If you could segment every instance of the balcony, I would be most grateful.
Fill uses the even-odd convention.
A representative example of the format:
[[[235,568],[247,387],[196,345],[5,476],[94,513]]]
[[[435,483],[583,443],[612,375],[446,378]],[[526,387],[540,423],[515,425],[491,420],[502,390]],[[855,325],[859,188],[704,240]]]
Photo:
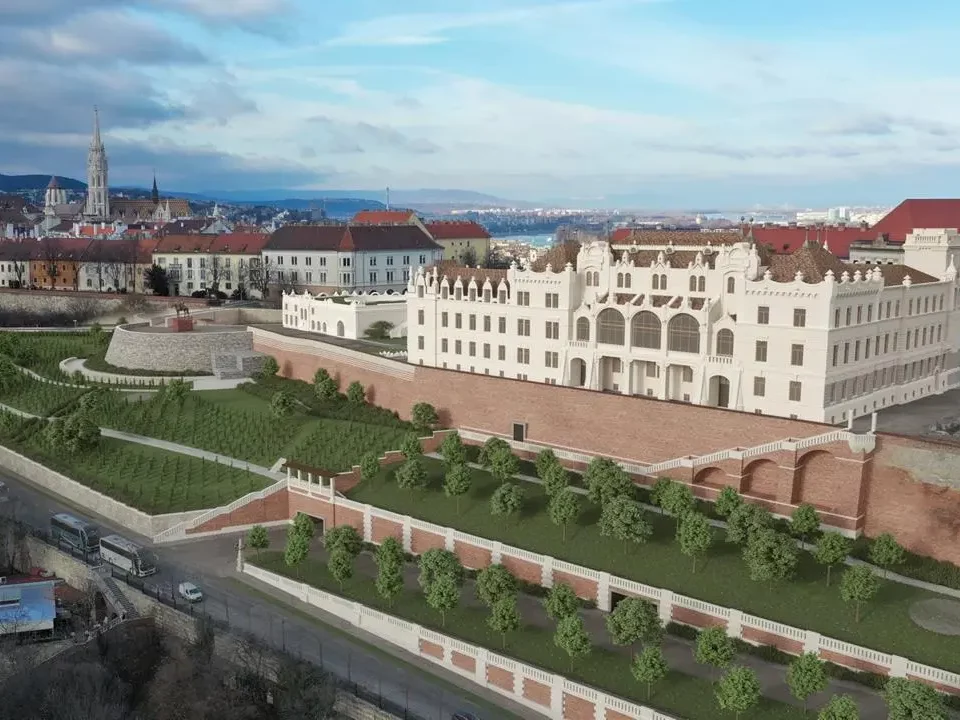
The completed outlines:
[[[731,356],[725,356],[711,355],[707,357],[707,362],[711,364],[732,365],[734,362],[734,358]]]

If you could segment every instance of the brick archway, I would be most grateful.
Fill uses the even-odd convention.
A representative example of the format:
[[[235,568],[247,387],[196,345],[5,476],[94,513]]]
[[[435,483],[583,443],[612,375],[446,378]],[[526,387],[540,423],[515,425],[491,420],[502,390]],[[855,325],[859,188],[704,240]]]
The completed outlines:
[[[797,489],[797,503],[809,503],[819,510],[844,514],[855,514],[856,507],[845,507],[844,497],[839,486],[839,476],[844,470],[841,464],[830,452],[823,450],[813,450],[799,457],[797,461],[798,474]]]
[[[708,467],[698,471],[695,475],[693,482],[697,485],[703,485],[716,488],[718,489],[730,484],[727,473],[716,467]]]
[[[784,477],[784,472],[774,461],[767,459],[758,459],[748,464],[744,470],[743,494],[771,500],[778,500],[785,494],[789,497],[791,489],[788,479]]]

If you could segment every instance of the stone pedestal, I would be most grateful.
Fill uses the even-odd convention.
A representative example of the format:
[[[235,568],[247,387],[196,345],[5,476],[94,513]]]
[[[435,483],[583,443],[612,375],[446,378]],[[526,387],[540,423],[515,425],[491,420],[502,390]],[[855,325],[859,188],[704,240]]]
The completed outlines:
[[[188,332],[194,330],[194,319],[188,316],[182,316],[180,317],[171,318],[169,322],[169,327],[175,332]]]

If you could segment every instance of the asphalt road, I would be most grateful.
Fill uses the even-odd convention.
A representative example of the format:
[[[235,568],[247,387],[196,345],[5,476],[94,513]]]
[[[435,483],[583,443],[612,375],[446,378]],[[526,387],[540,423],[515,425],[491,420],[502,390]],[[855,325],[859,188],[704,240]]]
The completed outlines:
[[[202,608],[214,618],[238,630],[252,633],[276,648],[286,650],[326,669],[409,712],[409,716],[429,720],[449,720],[455,711],[473,712],[478,718],[489,719],[494,711],[499,718],[513,714],[520,717],[539,717],[530,711],[512,703],[499,709],[492,709],[494,700],[484,704],[414,666],[394,661],[318,621],[310,622],[291,609],[285,610],[282,603],[277,603],[230,577],[235,568],[237,536],[219,536],[213,538],[153,548],[157,558],[158,573],[145,579],[147,590],[171,597],[180,581],[192,581],[204,591]],[[115,532],[143,545],[150,545],[149,541],[102,518],[40,491],[19,479],[0,474],[0,480],[6,484],[5,498],[0,499],[0,511],[38,529],[48,529],[50,516],[57,512],[67,512],[99,525],[102,533]]]

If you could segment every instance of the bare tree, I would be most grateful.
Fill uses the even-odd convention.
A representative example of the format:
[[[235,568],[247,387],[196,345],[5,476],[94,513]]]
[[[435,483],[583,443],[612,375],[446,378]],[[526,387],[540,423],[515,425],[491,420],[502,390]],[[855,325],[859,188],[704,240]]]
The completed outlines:
[[[109,262],[107,255],[110,251],[104,244],[103,239],[95,239],[90,245],[84,253],[82,257],[82,266],[85,272],[95,278],[95,289],[99,292],[103,291],[105,279],[107,274],[107,266]]]
[[[261,297],[266,298],[270,296],[271,288],[276,287],[279,279],[277,267],[269,257],[251,258],[248,273],[251,287],[260,293]]]
[[[55,288],[59,268],[63,260],[63,255],[60,242],[58,238],[48,236],[41,239],[38,249],[38,258],[40,262],[40,266],[50,285],[51,290]]]
[[[130,286],[132,292],[138,292],[138,280],[140,280],[139,286],[142,292],[142,274],[138,273],[139,257],[139,243],[141,239],[140,234],[132,237],[127,237],[120,241],[122,245],[122,256],[125,267],[124,272],[125,283]]]

